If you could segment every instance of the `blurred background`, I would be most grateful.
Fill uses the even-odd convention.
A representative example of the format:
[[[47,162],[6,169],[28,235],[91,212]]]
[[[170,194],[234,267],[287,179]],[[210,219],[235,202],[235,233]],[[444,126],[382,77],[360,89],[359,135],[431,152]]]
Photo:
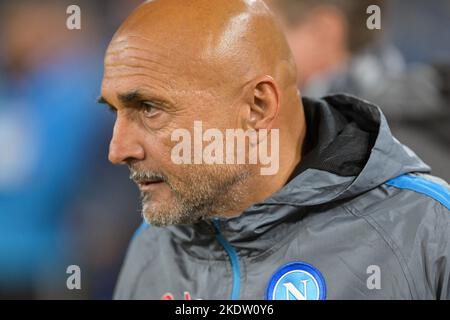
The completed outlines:
[[[103,70],[102,61],[107,45],[118,26],[141,1],[129,0],[63,1],[0,0],[0,299],[110,299],[130,239],[141,221],[137,188],[129,181],[127,167],[115,167],[107,162],[108,146],[115,116],[97,103]],[[433,168],[433,174],[450,181],[450,0],[267,0],[282,24],[298,65],[299,87],[303,95],[319,97],[334,92],[348,92],[380,105],[387,117],[395,137],[409,146]],[[67,7],[73,3],[81,7],[81,30],[66,29]],[[368,30],[366,9],[371,3],[381,7],[381,30]],[[66,285],[68,265],[78,265],[81,269],[81,290],[68,290]]]

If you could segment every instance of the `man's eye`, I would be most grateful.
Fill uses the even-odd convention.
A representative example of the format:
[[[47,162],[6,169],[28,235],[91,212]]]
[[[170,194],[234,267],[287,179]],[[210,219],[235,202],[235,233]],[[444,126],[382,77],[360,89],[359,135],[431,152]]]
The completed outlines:
[[[153,103],[149,102],[143,102],[141,103],[144,116],[149,117],[156,115],[159,110],[157,106]]]

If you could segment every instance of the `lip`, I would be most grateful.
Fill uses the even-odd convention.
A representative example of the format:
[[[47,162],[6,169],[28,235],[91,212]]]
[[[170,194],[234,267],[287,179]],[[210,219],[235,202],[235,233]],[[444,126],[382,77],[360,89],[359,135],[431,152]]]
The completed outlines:
[[[144,192],[153,190],[156,188],[160,187],[165,182],[161,181],[156,181],[158,182],[154,182],[146,183],[136,182],[140,190]]]

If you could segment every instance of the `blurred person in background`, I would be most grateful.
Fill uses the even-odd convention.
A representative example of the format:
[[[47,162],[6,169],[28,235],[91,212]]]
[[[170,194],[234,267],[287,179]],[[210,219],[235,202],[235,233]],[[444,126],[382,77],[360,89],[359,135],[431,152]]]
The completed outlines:
[[[1,4],[1,17],[0,96],[0,298],[110,298],[120,262],[132,231],[139,221],[134,215],[124,216],[136,202],[137,192],[132,184],[122,184],[126,171],[109,170],[105,145],[113,119],[96,106],[103,47],[98,20],[99,12],[87,2],[79,3],[82,9],[82,30],[70,30],[66,28],[67,8],[70,3],[66,1],[15,1]],[[82,273],[82,290],[69,291],[66,286],[66,268],[73,264],[80,266]],[[96,2],[97,10],[107,4]],[[113,182],[120,178],[120,188]]]
[[[450,136],[450,102],[445,93],[448,88],[448,83],[440,70],[424,64],[408,65],[399,49],[392,43],[383,40],[382,35],[389,28],[387,11],[391,2],[379,0],[266,0],[279,17],[284,28],[287,39],[295,58],[298,69],[298,84],[303,96],[321,97],[331,93],[346,92],[368,100],[382,107],[389,121],[394,135],[418,153],[433,168],[433,172],[449,181],[450,175],[448,167]],[[366,24],[369,14],[365,12],[370,5],[377,5],[381,10],[381,30],[367,28]],[[434,35],[439,34],[437,29]]]

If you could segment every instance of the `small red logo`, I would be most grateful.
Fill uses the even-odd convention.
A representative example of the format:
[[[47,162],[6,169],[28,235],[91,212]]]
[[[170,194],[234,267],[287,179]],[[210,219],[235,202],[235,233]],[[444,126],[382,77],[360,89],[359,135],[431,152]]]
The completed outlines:
[[[161,300],[175,300],[174,295],[171,293],[165,293],[161,298]],[[192,300],[191,298],[191,294],[187,291],[185,291],[184,294],[184,300]]]

